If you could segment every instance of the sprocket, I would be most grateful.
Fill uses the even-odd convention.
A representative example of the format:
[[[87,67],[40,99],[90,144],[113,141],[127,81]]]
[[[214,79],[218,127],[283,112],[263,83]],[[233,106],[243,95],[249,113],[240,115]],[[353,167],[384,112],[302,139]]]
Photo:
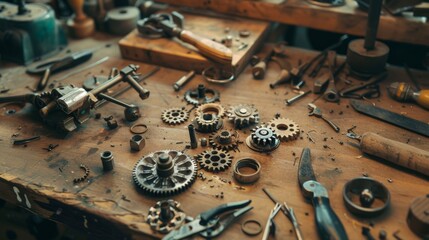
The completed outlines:
[[[246,143],[250,149],[260,152],[267,152],[271,151],[275,149],[279,146],[280,142],[279,137],[278,139],[277,135],[273,129],[266,125],[260,125],[253,129],[252,128],[252,133],[247,137],[246,142]]]
[[[229,120],[233,122],[236,128],[240,129],[250,126],[248,125],[257,124],[259,121],[259,114],[258,109],[256,109],[254,105],[246,104],[240,104],[235,106],[231,106],[227,112],[227,117],[228,115]]]
[[[240,141],[239,140],[239,136],[237,131],[227,130],[223,129],[218,132],[214,133],[209,136],[209,142],[212,147],[216,149],[219,149],[227,151],[234,150],[234,152],[237,148]]]
[[[135,166],[132,174],[135,184],[146,192],[158,196],[164,196],[176,194],[182,191],[191,185],[195,180],[197,169],[196,162],[189,156],[178,151],[172,150],[162,150],[148,154],[141,159],[140,159]]]
[[[232,162],[232,156],[227,152],[223,150],[215,149],[211,149],[203,152],[198,155],[197,158],[200,165],[203,168],[207,171],[214,172],[218,172],[226,170],[227,168],[231,166]]]
[[[189,117],[189,113],[183,108],[179,108],[175,107],[173,108],[166,109],[162,112],[161,117],[162,121],[170,125],[175,125],[180,124],[186,121]]]
[[[209,133],[214,132],[221,128],[223,125],[223,120],[218,117],[217,115],[213,114],[201,114],[203,115],[199,115],[194,119],[193,123],[196,128],[197,131],[204,133]]]
[[[194,105],[198,105],[206,103],[212,103],[216,101],[219,101],[220,95],[220,94],[217,90],[211,89],[207,89],[203,84],[199,84],[201,85],[198,85],[197,89],[192,90],[188,90],[185,94],[184,97],[187,102]]]
[[[289,141],[297,139],[300,133],[300,129],[298,125],[293,121],[289,119],[285,118],[277,118],[272,120],[267,124],[274,129],[278,137],[281,141]]]

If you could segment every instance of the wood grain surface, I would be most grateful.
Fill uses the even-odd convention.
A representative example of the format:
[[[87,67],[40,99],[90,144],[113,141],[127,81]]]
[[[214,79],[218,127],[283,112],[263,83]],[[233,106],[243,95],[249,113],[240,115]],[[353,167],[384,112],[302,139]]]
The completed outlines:
[[[149,129],[144,135],[146,142],[145,148],[139,152],[131,152],[129,145],[131,123],[125,122],[122,108],[109,103],[96,111],[104,116],[113,115],[120,125],[116,130],[108,130],[104,121],[92,118],[78,130],[63,138],[54,131],[43,125],[30,105],[4,104],[0,106],[0,197],[36,213],[87,231],[89,236],[110,239],[134,238],[139,239],[158,238],[163,236],[151,231],[145,220],[149,208],[162,198],[151,197],[137,190],[131,178],[132,168],[141,157],[151,152],[162,149],[184,150],[189,141],[186,123],[175,127],[164,124],[160,118],[162,110],[171,107],[187,106],[183,99],[184,92],[200,83],[221,92],[221,104],[225,106],[243,103],[253,103],[259,110],[262,122],[268,122],[277,114],[292,119],[301,127],[302,132],[297,140],[280,144],[278,149],[268,154],[255,153],[244,144],[239,145],[239,152],[232,153],[234,160],[244,157],[253,157],[259,160],[262,166],[261,178],[254,185],[241,185],[234,181],[231,168],[224,172],[213,174],[200,170],[207,180],[198,179],[189,190],[170,198],[180,202],[183,210],[189,215],[195,217],[198,213],[227,202],[251,199],[254,209],[242,217],[225,231],[221,239],[259,239],[262,235],[251,237],[244,235],[239,225],[247,219],[254,219],[264,224],[274,205],[261,190],[265,187],[280,201],[286,201],[295,211],[305,239],[317,239],[312,206],[304,201],[297,182],[298,160],[303,147],[311,147],[313,166],[318,179],[328,190],[332,206],[343,223],[350,239],[363,239],[358,221],[365,224],[373,223],[372,235],[377,236],[380,230],[386,230],[391,240],[395,231],[403,239],[418,239],[407,226],[406,219],[409,206],[413,199],[428,193],[428,178],[361,153],[355,141],[345,137],[347,129],[357,125],[355,132],[360,133],[371,131],[388,138],[427,150],[429,145],[429,139],[403,129],[379,121],[355,112],[344,98],[339,104],[325,102],[321,98],[315,102],[329,119],[337,123],[342,130],[337,134],[321,119],[308,116],[307,104],[319,96],[311,94],[291,106],[285,106],[284,100],[293,96],[293,92],[284,85],[274,90],[269,88],[269,83],[275,80],[279,71],[276,64],[270,63],[265,80],[253,80],[248,66],[238,79],[228,85],[214,85],[205,83],[201,76],[196,76],[181,92],[175,93],[171,85],[186,72],[164,68],[144,82],[144,86],[151,91],[151,96],[143,102],[132,89],[118,99],[139,105],[143,116],[137,121],[146,124]],[[366,174],[381,182],[390,190],[392,201],[389,211],[376,218],[363,220],[346,211],[342,198],[342,189],[347,180]],[[387,97],[386,86],[393,81],[408,81],[405,71],[400,68],[388,67],[389,76],[381,86],[382,96],[378,99],[368,100],[378,106],[426,122],[429,118],[429,112],[413,104],[398,103]],[[108,61],[91,69],[80,72],[61,82],[80,85],[84,79],[95,74],[107,74],[112,66],[122,67],[130,63],[139,63],[141,73],[147,72],[156,66],[119,59],[118,45],[114,44],[109,47],[98,50],[90,61],[95,61],[105,56],[110,56]],[[25,86],[33,86],[39,78],[26,75],[24,68],[12,65],[2,65],[0,84],[11,91],[0,95],[4,96],[28,92]],[[280,213],[275,219],[277,226],[276,239],[294,239],[291,223]],[[93,38],[72,42],[70,48],[74,51],[113,41],[102,34],[96,34]],[[288,60],[294,67],[317,53],[288,47]],[[103,172],[99,154],[106,150],[112,151],[115,159],[115,169],[107,174]],[[11,142],[12,135],[18,133],[21,138],[40,134],[41,139],[23,146],[13,146]],[[88,180],[74,185],[72,180],[82,174],[79,164],[85,164],[91,171]],[[415,71],[416,78],[426,87],[429,74]],[[238,131],[243,142],[251,130]],[[202,147],[185,152],[192,155],[202,152]],[[60,144],[52,151],[43,150],[50,144]],[[16,114],[6,115],[6,110],[16,108]],[[232,124],[225,119],[225,128],[232,128]],[[307,85],[312,86],[313,79],[307,78]],[[340,80],[338,89],[346,85]],[[307,133],[313,138],[315,143],[309,141]],[[215,197],[223,191],[224,198]],[[206,134],[198,134],[198,138],[209,136]]]
[[[206,0],[202,1],[184,0],[159,0],[162,2],[177,6],[182,6],[208,10],[228,14],[293,25],[306,27],[340,33],[345,33],[360,36],[364,36],[366,32],[367,18],[367,14],[358,9],[356,1],[351,0],[346,0],[346,5],[339,7],[321,7],[309,4],[306,0],[286,0],[281,3],[261,0],[262,1],[234,0]],[[408,15],[402,16],[392,16],[384,12],[380,19],[380,23],[377,37],[381,39],[429,46],[429,24],[421,17],[413,17]]]

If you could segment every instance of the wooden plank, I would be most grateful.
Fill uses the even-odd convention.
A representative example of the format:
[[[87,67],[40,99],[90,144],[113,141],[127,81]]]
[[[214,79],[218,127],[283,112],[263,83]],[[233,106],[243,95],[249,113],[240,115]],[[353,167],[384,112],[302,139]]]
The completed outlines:
[[[417,239],[406,225],[406,217],[409,205],[415,197],[427,194],[428,178],[362,154],[355,146],[355,141],[348,139],[343,133],[353,125],[357,125],[356,133],[372,131],[386,137],[424,149],[429,145],[429,139],[413,133],[357,113],[349,105],[347,100],[341,100],[340,104],[332,104],[319,100],[315,103],[335,122],[341,127],[341,133],[337,134],[320,119],[308,116],[307,103],[315,99],[318,95],[311,95],[289,107],[284,106],[284,100],[294,95],[291,90],[283,86],[271,91],[268,84],[274,81],[279,71],[276,64],[270,64],[265,80],[252,80],[250,68],[246,68],[237,80],[226,86],[208,84],[208,87],[221,91],[221,104],[253,103],[259,109],[262,122],[267,122],[278,113],[297,122],[303,131],[297,140],[281,144],[279,148],[270,154],[255,153],[242,143],[239,147],[240,152],[232,153],[234,160],[244,157],[254,157],[262,163],[262,178],[254,185],[241,185],[234,181],[231,169],[217,174],[202,171],[206,177],[205,181],[199,179],[185,192],[171,198],[181,203],[184,211],[194,217],[200,212],[227,202],[251,199],[254,208],[226,230],[221,239],[244,239],[248,237],[241,232],[240,225],[246,219],[255,219],[264,224],[273,204],[261,190],[264,186],[281,201],[286,201],[295,211],[305,239],[317,239],[313,207],[304,201],[297,182],[298,158],[303,147],[311,147],[314,167],[318,180],[327,187],[333,207],[343,223],[351,239],[361,239],[360,226],[352,224],[352,220],[375,223],[372,233],[375,237],[382,228],[391,234],[399,229],[401,239]],[[0,190],[2,198],[42,215],[80,228],[93,236],[117,239],[124,237],[139,239],[158,238],[163,236],[153,233],[145,222],[145,217],[150,207],[161,198],[151,197],[138,191],[132,182],[131,173],[136,162],[144,155],[160,149],[184,149],[188,141],[186,125],[191,121],[175,127],[164,124],[160,119],[161,111],[166,108],[187,105],[182,99],[183,92],[204,82],[201,76],[196,76],[185,89],[176,94],[172,88],[173,83],[185,72],[163,68],[158,73],[145,81],[145,87],[151,90],[151,98],[141,101],[132,89],[118,99],[139,105],[144,116],[137,121],[144,123],[150,128],[145,134],[146,146],[141,152],[130,152],[128,143],[131,135],[128,129],[131,123],[123,121],[123,108],[109,104],[96,111],[105,116],[112,115],[118,120],[120,128],[108,131],[103,120],[90,119],[83,127],[64,138],[59,138],[55,132],[42,124],[36,113],[27,105],[14,115],[4,115],[9,106],[0,105],[0,150],[2,154],[0,165]],[[384,183],[391,193],[392,201],[390,211],[374,219],[361,219],[353,216],[345,209],[341,195],[345,182],[364,173]],[[387,96],[385,89],[390,82],[407,79],[405,70],[389,66],[389,78],[381,84],[382,94],[380,100],[372,100],[376,105],[427,122],[427,111],[413,104],[399,104]],[[62,82],[80,85],[83,80],[94,74],[107,74],[112,66],[121,67],[133,62],[116,58],[120,55],[117,47],[102,49],[94,54],[93,61],[107,55],[111,57],[106,63],[80,73]],[[16,85],[8,94],[26,91],[24,86],[33,84],[37,78],[29,78],[23,72],[24,68],[12,66],[3,70],[0,82],[11,88]],[[293,66],[308,59],[316,53],[288,47],[288,60]],[[276,216],[277,236],[293,239],[292,226],[284,216]],[[109,173],[103,173],[99,154],[106,149],[112,151],[115,158],[115,170]],[[25,147],[12,145],[10,140],[13,133],[19,133],[21,137],[41,134],[41,140],[30,143]],[[83,162],[91,171],[88,181],[73,185],[72,179],[81,174],[79,166]],[[92,39],[79,41],[79,48],[98,45],[103,36],[97,35]],[[42,149],[52,143],[60,145],[50,153]],[[427,79],[429,73],[415,72],[416,78],[420,80]],[[142,73],[147,72],[155,66],[140,64]],[[200,147],[186,152],[192,156],[199,153],[204,149]],[[250,130],[242,130],[239,139],[244,141]],[[306,134],[313,130],[310,134],[317,141],[311,144]],[[232,124],[225,120],[225,128],[232,128]],[[224,191],[224,199],[214,197]],[[206,134],[198,134],[198,138],[209,136]],[[22,81],[7,81],[18,78]],[[427,88],[429,83],[421,81]],[[306,83],[311,86],[311,79]],[[390,184],[387,179],[394,180]]]
[[[232,67],[236,77],[244,68],[253,54],[259,49],[268,32],[270,23],[240,18],[223,18],[221,17],[217,18],[187,13],[183,13],[185,20],[185,24],[184,29],[188,30],[210,39],[214,39],[219,42],[228,35],[233,37],[231,50],[233,51]],[[203,56],[192,46],[177,39],[164,38],[152,39],[145,38],[140,35],[136,29],[119,41],[122,57],[128,59],[135,60],[159,65],[187,71],[194,70],[198,73],[216,64]],[[239,37],[239,30],[248,30],[251,36],[245,37]],[[247,44],[247,47],[241,50],[239,49],[242,44]],[[230,29],[228,33],[224,32],[226,28]]]
[[[190,7],[204,9],[222,13],[252,18],[318,29],[323,30],[360,36],[364,36],[366,30],[367,14],[358,9],[355,1],[351,0],[346,0],[346,5],[340,7],[330,8],[319,7],[300,0],[289,0],[279,4],[275,4],[264,1],[232,0],[218,0],[204,1],[182,0],[160,0],[160,2],[168,3],[173,5]],[[425,22],[424,18],[419,17],[401,16],[391,16],[386,14],[381,16],[377,37],[381,39],[429,46],[429,24]]]

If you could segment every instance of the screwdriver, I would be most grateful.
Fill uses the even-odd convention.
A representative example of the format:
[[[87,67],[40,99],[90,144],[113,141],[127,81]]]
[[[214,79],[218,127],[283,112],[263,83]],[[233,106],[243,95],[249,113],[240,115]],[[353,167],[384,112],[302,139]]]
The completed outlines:
[[[388,91],[391,97],[396,100],[402,102],[411,101],[415,101],[416,103],[424,108],[429,109],[429,89],[417,91],[409,84],[404,82],[394,82],[388,87]]]
[[[346,134],[349,138],[356,139],[360,141],[360,148],[364,153],[379,157],[397,165],[419,172],[429,177],[429,152],[409,145],[404,143],[392,140],[371,132],[364,133],[361,137],[354,132],[350,132]]]

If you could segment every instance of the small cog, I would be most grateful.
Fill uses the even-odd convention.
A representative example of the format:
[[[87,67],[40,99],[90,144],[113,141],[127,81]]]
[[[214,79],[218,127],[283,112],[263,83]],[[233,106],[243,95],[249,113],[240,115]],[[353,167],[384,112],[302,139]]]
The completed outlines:
[[[279,146],[280,142],[279,137],[278,139],[277,135],[273,129],[266,125],[260,125],[253,129],[252,128],[252,132],[246,139],[246,145],[253,150],[260,152],[267,152],[271,151],[275,149]]]
[[[246,104],[239,104],[241,105],[231,106],[227,112],[227,117],[228,115],[229,120],[233,122],[236,128],[240,129],[250,126],[248,125],[257,124],[259,121],[259,114],[258,109],[255,108],[254,105]]]
[[[300,129],[298,125],[293,121],[289,119],[285,118],[279,118],[271,120],[268,124],[268,125],[274,129],[278,137],[281,141],[289,141],[297,139],[300,133]]]
[[[186,121],[189,117],[189,113],[183,108],[171,108],[164,110],[161,115],[161,117],[162,121],[170,125],[175,125],[180,124]]]
[[[204,133],[209,133],[214,132],[220,129],[223,125],[223,120],[218,117],[217,115],[213,114],[201,114],[203,115],[199,115],[194,119],[193,123],[196,128],[197,131]]]
[[[226,151],[234,150],[237,149],[239,142],[239,138],[238,133],[237,131],[227,130],[221,130],[221,131],[214,133],[209,136],[209,142],[212,147],[216,149],[220,149]]]
[[[218,172],[223,171],[230,167],[232,163],[232,156],[227,152],[223,150],[215,149],[210,149],[212,150],[207,150],[201,153],[197,156],[198,161],[201,167],[207,171],[214,172]]]
[[[216,103],[208,103],[200,105],[196,110],[195,113],[196,116],[203,114],[214,114],[221,118],[225,115],[225,111],[224,107],[220,104]]]

